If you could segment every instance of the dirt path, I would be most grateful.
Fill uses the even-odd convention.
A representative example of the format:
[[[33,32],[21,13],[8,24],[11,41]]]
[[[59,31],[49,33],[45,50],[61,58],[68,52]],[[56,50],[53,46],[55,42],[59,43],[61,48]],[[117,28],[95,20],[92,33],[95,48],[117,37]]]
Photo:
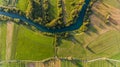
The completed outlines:
[[[7,29],[6,42],[6,60],[10,60],[11,54],[12,41],[13,34],[14,24],[13,22],[8,22],[7,25]]]
[[[45,67],[44,64],[45,63],[40,62],[36,62],[35,65],[35,67]]]
[[[61,60],[57,59],[55,62],[55,67],[61,67]]]

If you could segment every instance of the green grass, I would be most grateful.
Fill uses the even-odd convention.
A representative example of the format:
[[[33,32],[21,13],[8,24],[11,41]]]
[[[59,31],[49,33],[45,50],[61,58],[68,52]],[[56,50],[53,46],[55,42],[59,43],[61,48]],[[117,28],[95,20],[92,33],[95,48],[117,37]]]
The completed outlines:
[[[44,36],[37,32],[35,32],[29,29],[24,26],[21,25],[17,26],[19,25],[15,25],[14,35],[13,40],[13,44],[12,55],[12,59],[23,60],[41,60],[51,57],[55,56],[54,55],[54,51],[53,42],[53,38],[51,37]]]
[[[114,0],[103,0],[103,2],[115,7],[120,9],[120,1]]]
[[[93,57],[93,58],[97,57],[95,58],[100,57],[111,57],[115,55],[120,52],[119,50],[120,42],[120,32],[118,31],[110,31],[102,35],[98,35],[100,36],[93,41],[93,42],[88,45],[89,47],[94,53],[91,52],[87,50],[87,53],[88,57]]]
[[[73,42],[65,40],[62,40],[62,43],[58,49],[58,56],[61,57],[70,57],[68,56],[78,58],[82,57],[86,55],[85,49],[80,45],[82,44],[76,43],[78,44],[74,44]]]
[[[78,62],[73,61],[63,60],[61,62],[61,67],[82,67],[82,63],[77,61]]]
[[[98,60],[98,61],[87,63],[89,67],[120,67],[116,65],[118,64],[115,62],[103,60]]]
[[[50,16],[54,17],[52,18],[57,18],[58,16],[58,12],[57,1],[59,0],[49,0],[50,5],[49,12]]]
[[[85,37],[85,39],[89,36],[85,35],[76,35],[75,37],[80,43],[73,44],[73,43],[72,41],[62,40],[62,44],[60,46],[58,50],[58,56],[61,57],[67,57],[71,56],[69,57],[82,58],[89,58],[93,59],[91,58],[105,57],[109,57],[109,58],[115,55],[120,53],[119,49],[120,43],[120,32],[118,31],[117,31],[111,30],[113,31],[109,31],[103,34],[98,36],[97,38],[93,39],[90,40],[94,40],[92,42],[83,40]],[[82,45],[86,44],[87,42],[90,49],[86,49],[81,46]]]
[[[115,59],[120,60],[120,53],[117,54],[111,57],[113,59]]]
[[[7,62],[0,65],[0,67],[24,67],[28,64],[25,62],[19,62],[15,61],[17,62],[11,62],[7,63]]]
[[[3,5],[3,0],[0,0],[0,5]]]
[[[17,7],[18,8],[23,11],[25,11],[27,8],[28,4],[28,0],[18,0]]]
[[[5,55],[6,51],[5,53],[6,49],[6,22],[0,21],[0,60],[5,60]]]

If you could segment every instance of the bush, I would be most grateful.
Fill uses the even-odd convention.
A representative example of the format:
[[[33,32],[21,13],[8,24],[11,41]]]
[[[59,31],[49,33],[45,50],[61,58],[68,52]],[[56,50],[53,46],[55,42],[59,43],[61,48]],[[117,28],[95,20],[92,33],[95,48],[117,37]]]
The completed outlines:
[[[75,6],[76,4],[74,1],[70,3],[71,6]]]

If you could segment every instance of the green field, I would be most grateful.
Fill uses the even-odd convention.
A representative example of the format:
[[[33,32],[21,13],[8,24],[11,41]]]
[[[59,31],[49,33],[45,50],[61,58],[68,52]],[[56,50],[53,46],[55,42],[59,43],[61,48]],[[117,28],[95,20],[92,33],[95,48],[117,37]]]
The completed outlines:
[[[3,3],[3,0],[0,0],[0,5],[4,4]]]
[[[49,0],[50,5],[49,10],[50,17],[51,15],[53,18],[57,18],[58,16],[58,12],[57,1],[59,0]]]
[[[109,0],[103,0],[103,2],[115,7],[120,9],[120,1],[116,0],[111,0],[113,1]]]
[[[18,0],[0,0],[0,5],[9,6],[15,7]]]
[[[119,53],[111,57],[113,59],[120,60],[120,51]]]
[[[86,64],[90,67],[119,67],[120,66],[119,62],[108,61],[104,60],[99,60],[97,61],[88,63]]]
[[[120,31],[118,30],[114,27],[114,29],[112,29],[113,27],[111,26],[111,29],[108,25],[98,21],[98,27],[97,27],[97,23],[96,21],[96,26],[97,28],[92,27],[90,27],[88,31],[83,33],[77,33],[79,35],[75,35],[77,34],[72,32],[69,32],[73,34],[74,35],[66,39],[61,39],[61,43],[60,44],[57,48],[58,48],[57,52],[57,56],[61,58],[62,57],[69,57],[81,59],[92,59],[104,57],[120,60]],[[14,28],[12,44],[11,60],[27,60],[40,61],[55,56],[55,48],[53,44],[54,38],[55,37],[52,37],[46,36],[37,31],[35,31],[31,30],[29,26],[26,26],[21,24],[19,25],[14,23]],[[79,60],[79,62],[64,60],[61,61],[61,66],[64,67],[119,67],[120,65],[119,63],[111,61],[101,60],[100,60],[93,62],[88,63],[84,65]],[[5,60],[6,42],[6,23],[2,21],[0,21],[0,60]],[[71,6],[71,3],[76,4],[80,1],[78,0],[65,0],[64,4],[65,6],[66,14],[65,16],[67,20],[71,19],[71,11],[75,9],[75,7]],[[49,0],[50,6],[49,13],[52,17],[53,18],[57,18],[58,16],[58,3],[57,5],[58,0]],[[28,0],[18,0],[17,7],[18,8],[23,11],[25,11],[28,5]],[[113,6],[120,9],[120,5],[118,1],[116,0],[103,0],[103,2]],[[20,64],[16,62],[15,63],[7,64],[3,64],[6,66],[15,67],[21,65],[24,67],[26,62]],[[102,28],[102,31],[99,24],[103,25],[103,27],[105,26],[106,28]],[[3,4],[2,0],[0,0],[0,5]],[[93,23],[93,27],[95,23],[91,22],[91,26]],[[53,62],[50,61],[52,66],[53,64]],[[114,24],[113,26],[115,26]],[[107,29],[107,32],[106,30]]]
[[[28,4],[28,0],[18,0],[18,2],[16,6],[18,6],[16,7],[23,11],[25,11],[27,8]]]
[[[6,51],[5,53],[6,49],[6,23],[2,21],[0,21],[0,60],[5,60],[5,55]]]
[[[70,57],[68,56],[73,57],[79,58],[77,57],[81,58],[79,57],[85,57],[86,55],[85,49],[83,48],[81,44],[77,43],[78,44],[74,44],[73,42],[65,40],[62,40],[62,43],[58,49],[58,56],[61,57]]]
[[[87,47],[86,49],[81,46],[82,45],[86,44],[85,43],[85,41],[81,39],[84,38],[88,35],[81,36],[77,35],[76,38],[80,43],[79,43],[73,44],[75,43],[70,41],[64,40],[63,40],[61,45],[60,46],[58,50],[58,55],[61,57],[67,57],[71,56],[69,57],[84,58],[91,58],[106,57],[111,57],[117,54],[119,54],[120,50],[119,52],[120,40],[120,32],[118,31],[116,31],[112,30],[114,31],[109,31],[105,33],[94,39],[93,40],[93,41],[88,44],[89,50]]]
[[[72,61],[62,60],[61,63],[61,67],[83,67],[82,62],[78,61]]]
[[[110,57],[114,56],[114,55],[119,53],[120,51],[119,52],[120,40],[120,32],[118,31],[108,31],[108,32],[102,35],[101,35],[88,45],[89,47],[94,53],[93,53],[89,51],[87,51],[89,57],[95,57],[93,58],[98,57]]]
[[[54,55],[53,39],[54,38],[50,37],[44,36],[37,32],[35,32],[29,29],[24,26],[20,25],[17,25],[15,24],[13,40],[12,55],[12,59],[23,60],[41,60],[51,57],[55,56]]]

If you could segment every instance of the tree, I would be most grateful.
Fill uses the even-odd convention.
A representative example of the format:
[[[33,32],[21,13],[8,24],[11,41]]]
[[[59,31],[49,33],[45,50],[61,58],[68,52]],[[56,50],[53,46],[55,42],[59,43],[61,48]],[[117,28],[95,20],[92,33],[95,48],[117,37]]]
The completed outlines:
[[[53,27],[57,25],[57,23],[58,19],[55,19],[50,22],[51,23],[46,24],[46,27]]]
[[[83,25],[79,28],[81,29],[79,30],[84,32],[88,30],[88,27],[85,25]]]

